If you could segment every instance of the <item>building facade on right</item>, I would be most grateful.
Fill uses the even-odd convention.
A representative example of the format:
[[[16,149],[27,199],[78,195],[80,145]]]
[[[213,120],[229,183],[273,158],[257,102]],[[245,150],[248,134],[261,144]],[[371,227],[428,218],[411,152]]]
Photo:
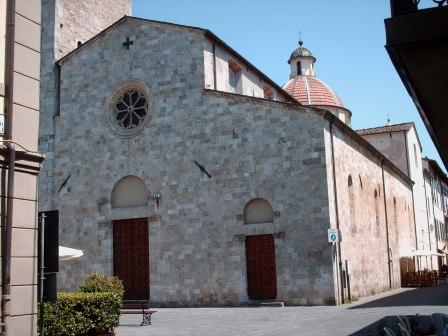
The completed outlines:
[[[425,177],[425,190],[427,198],[426,198],[428,206],[428,225],[431,230],[433,241],[431,241],[431,246],[437,250],[437,255],[433,255],[430,260],[433,266],[440,268],[442,265],[447,263],[446,253],[448,249],[447,245],[448,241],[447,236],[447,207],[448,199],[447,192],[448,179],[446,175],[439,166],[436,161],[426,158],[422,159],[423,170]]]
[[[447,246],[446,248],[447,238],[446,230],[447,198],[446,186],[447,177],[436,161],[426,158],[422,159],[422,149],[414,123],[407,123],[390,125],[358,130],[359,134],[399,167],[414,182],[413,189],[413,211],[415,215],[415,250],[409,247],[402,251],[403,256],[414,256],[416,269],[438,270],[442,264],[446,264]]]

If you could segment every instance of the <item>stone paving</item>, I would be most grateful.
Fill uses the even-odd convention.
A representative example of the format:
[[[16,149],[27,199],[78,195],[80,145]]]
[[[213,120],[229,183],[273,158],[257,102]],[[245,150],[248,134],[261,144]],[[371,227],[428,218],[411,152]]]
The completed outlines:
[[[153,325],[140,328],[141,316],[137,315],[128,315],[122,316],[121,323],[117,330],[117,336],[168,335],[172,336],[201,335],[224,335],[228,336],[239,335],[298,335],[302,336],[315,335],[352,335],[356,336],[369,335],[379,335],[379,326],[380,320],[388,316],[421,314],[428,315],[437,312],[448,313],[448,283],[434,288],[400,289],[367,298],[351,304],[347,304],[339,307],[331,306],[293,307],[278,308],[274,307],[251,308],[160,308],[153,316]]]

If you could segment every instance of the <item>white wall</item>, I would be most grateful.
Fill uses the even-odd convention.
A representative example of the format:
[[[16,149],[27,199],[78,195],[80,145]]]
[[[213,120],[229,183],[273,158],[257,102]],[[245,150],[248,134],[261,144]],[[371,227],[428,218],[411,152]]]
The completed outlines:
[[[297,71],[298,67],[297,64],[300,60],[301,74],[301,75],[314,76],[315,76],[314,67],[314,60],[310,57],[301,57],[300,59],[296,58],[290,61],[291,71],[290,78],[296,77],[298,75]]]
[[[247,65],[243,61],[226,49],[225,49],[214,41],[207,39],[206,46],[204,52],[204,84],[206,89],[213,89],[220,91],[234,93],[261,98],[265,98],[265,92],[272,92],[271,100],[285,101],[285,94],[266,81],[253,69]],[[229,60],[237,63],[240,69],[238,72],[241,77],[240,83],[235,91],[230,85],[229,76]],[[214,78],[213,45],[215,45],[216,79],[216,85],[215,87]]]
[[[386,133],[382,133],[363,135],[361,136],[365,139],[377,149],[391,161],[406,174],[409,176],[408,167],[406,147],[406,141],[407,135],[403,132],[390,132]]]
[[[431,224],[433,221],[431,218],[431,206],[428,207],[431,203],[430,189],[426,189],[426,196],[425,195],[425,183],[423,175],[423,170],[421,157],[422,155],[421,149],[415,129],[411,128],[407,133],[407,140],[409,175],[414,182],[414,200],[418,249],[426,251],[435,249],[435,231],[431,231]],[[437,263],[435,262],[431,263],[431,257],[420,257],[420,268],[437,269]],[[429,197],[429,202],[426,198],[424,197]]]

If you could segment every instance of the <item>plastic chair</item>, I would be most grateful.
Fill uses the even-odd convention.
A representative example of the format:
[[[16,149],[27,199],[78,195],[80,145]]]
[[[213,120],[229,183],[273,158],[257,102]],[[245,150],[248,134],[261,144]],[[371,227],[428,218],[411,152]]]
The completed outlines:
[[[405,316],[398,315],[399,325],[401,324],[406,331],[410,334],[412,331],[409,319]]]
[[[448,324],[448,315],[440,313],[436,313],[431,315],[436,331],[436,335],[439,336],[448,336],[447,330]]]
[[[395,332],[391,329],[387,327],[385,327],[383,328],[386,334],[386,336],[397,336]]]

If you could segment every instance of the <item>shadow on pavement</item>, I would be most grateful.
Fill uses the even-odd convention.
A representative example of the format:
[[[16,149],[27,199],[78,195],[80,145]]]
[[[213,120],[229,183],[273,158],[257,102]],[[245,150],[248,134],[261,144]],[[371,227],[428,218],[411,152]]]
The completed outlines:
[[[417,288],[393,295],[392,295],[368,302],[350,307],[347,309],[356,309],[380,307],[409,306],[448,306],[448,283],[434,287]]]
[[[372,336],[385,335],[383,327],[387,327],[395,331],[397,335],[402,335],[399,329],[398,324],[399,321],[397,316],[385,316],[385,317],[355,332],[348,336]],[[431,316],[425,315],[416,315],[412,316],[408,316],[411,326],[412,330],[418,331],[417,335],[429,335],[434,333],[434,329],[432,320]]]

